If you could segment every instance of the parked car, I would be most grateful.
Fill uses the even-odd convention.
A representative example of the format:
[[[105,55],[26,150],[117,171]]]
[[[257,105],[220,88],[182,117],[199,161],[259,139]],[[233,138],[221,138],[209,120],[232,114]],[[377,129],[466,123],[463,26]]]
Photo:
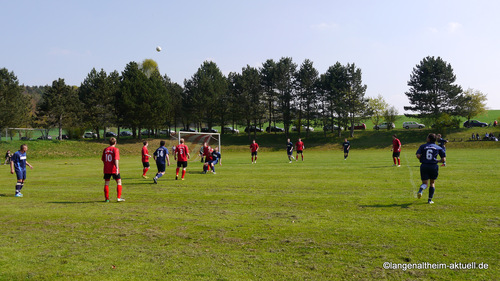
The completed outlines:
[[[310,131],[310,132],[314,131],[314,128],[312,127],[310,127],[302,125],[301,127],[302,127],[301,131]],[[297,130],[296,126],[294,126],[290,129],[293,131],[297,131]]]
[[[403,128],[408,129],[412,128],[416,128],[420,129],[425,128],[425,126],[424,124],[420,124],[415,121],[405,121],[407,122],[403,122]]]
[[[240,131],[237,129],[232,128],[234,127],[224,127],[223,129],[224,133],[234,133],[238,134]]]
[[[364,130],[366,129],[366,125],[363,123],[355,123],[354,126],[354,130]],[[350,130],[352,126],[351,125],[348,129]]]
[[[161,135],[165,135],[169,136],[170,135],[174,135],[176,132],[172,130],[160,130],[159,133]]]
[[[198,132],[194,129],[190,128],[184,128],[179,131],[188,132]]]
[[[62,136],[61,134],[61,139],[58,135],[56,138],[58,140],[65,140],[69,139],[69,136],[64,134]]]
[[[26,137],[21,137],[20,140],[34,140],[32,138]]]
[[[83,138],[97,138],[97,134],[92,132],[85,132],[83,136]]]
[[[108,137],[117,137],[117,134],[113,132],[109,131],[107,132],[106,132],[105,136]]]
[[[201,132],[210,133],[218,133],[218,130],[211,128],[213,129],[210,129],[206,127],[205,128],[201,128]]]
[[[247,133],[250,132],[263,132],[263,130],[259,128],[254,126],[249,126],[251,127],[246,127],[244,131]]]
[[[301,131],[310,131],[310,132],[314,131],[314,128],[309,126],[302,125]],[[292,126],[292,131],[296,131],[295,125],[293,128]]]
[[[154,130],[145,130],[141,132],[141,135],[145,136],[146,135],[152,135],[156,134],[154,132]]]
[[[45,136],[41,136],[36,139],[43,140],[52,140],[52,137],[49,135]]]
[[[395,128],[395,124],[393,123],[384,122],[382,123],[374,126],[373,129],[377,130],[382,129],[386,129],[390,128],[393,129]]]
[[[327,131],[338,130],[339,128],[337,125],[333,125],[333,127],[332,129],[332,125],[325,125],[323,128],[324,131]],[[345,128],[341,127],[340,128],[340,130],[342,130]]]
[[[463,124],[463,126],[467,128],[476,127],[487,127],[488,125],[487,123],[481,122],[477,120],[470,120],[470,123],[469,121],[465,121]]]
[[[120,136],[131,136],[134,134],[132,132],[128,131],[121,131],[120,134]]]
[[[270,133],[271,132],[284,132],[284,129],[279,127],[273,126],[269,127],[267,127],[266,130],[266,132]]]

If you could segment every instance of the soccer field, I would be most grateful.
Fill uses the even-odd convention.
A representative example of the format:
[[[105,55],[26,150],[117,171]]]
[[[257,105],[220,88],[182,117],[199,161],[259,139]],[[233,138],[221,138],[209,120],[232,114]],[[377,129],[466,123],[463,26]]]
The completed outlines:
[[[120,162],[125,202],[116,203],[116,184],[112,181],[110,187],[112,203],[104,203],[101,157],[66,159],[27,159],[35,168],[28,171],[28,179],[23,190],[24,198],[14,198],[15,175],[10,175],[8,166],[1,166],[0,181],[0,280],[126,280],[371,280],[375,279],[412,280],[493,280],[499,277],[500,246],[499,241],[500,212],[499,177],[500,149],[468,149],[448,150],[447,167],[441,168],[433,205],[427,205],[427,189],[420,201],[415,196],[420,184],[419,164],[412,149],[402,150],[402,167],[393,167],[390,150],[352,150],[346,162],[341,151],[305,151],[305,161],[289,163],[285,152],[259,152],[258,164],[251,164],[249,152],[223,152],[223,166],[216,166],[217,174],[201,174],[201,164],[195,160],[189,163],[185,181],[175,181],[175,166],[170,166],[157,185],[152,184],[155,166],[148,173],[151,179],[142,179],[140,156],[123,156]],[[475,269],[454,269],[455,264],[460,267],[475,266]]]

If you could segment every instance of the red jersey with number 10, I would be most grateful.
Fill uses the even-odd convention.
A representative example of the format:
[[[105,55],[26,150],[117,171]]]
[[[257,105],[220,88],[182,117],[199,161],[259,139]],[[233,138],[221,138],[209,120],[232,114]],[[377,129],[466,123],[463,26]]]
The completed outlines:
[[[104,164],[104,173],[107,174],[115,174],[117,173],[117,169],[116,165],[115,160],[119,160],[119,149],[115,147],[111,146],[104,149],[102,157],[102,160]]]
[[[189,152],[188,147],[184,144],[180,144],[176,147],[176,151],[175,151],[177,155],[177,161],[182,162],[187,161],[187,155]]]

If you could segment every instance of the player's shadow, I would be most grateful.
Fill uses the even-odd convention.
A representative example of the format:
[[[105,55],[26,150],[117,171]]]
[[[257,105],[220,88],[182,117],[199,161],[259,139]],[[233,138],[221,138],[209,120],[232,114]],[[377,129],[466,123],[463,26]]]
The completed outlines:
[[[366,205],[359,205],[359,207],[364,208],[392,208],[397,207],[404,208],[408,208],[414,203],[404,203],[402,204],[384,204]]]
[[[53,202],[49,202],[47,203],[54,204],[85,204],[102,203],[100,202],[105,203],[103,200],[98,200],[100,201],[82,201],[78,202],[72,201],[65,201]]]

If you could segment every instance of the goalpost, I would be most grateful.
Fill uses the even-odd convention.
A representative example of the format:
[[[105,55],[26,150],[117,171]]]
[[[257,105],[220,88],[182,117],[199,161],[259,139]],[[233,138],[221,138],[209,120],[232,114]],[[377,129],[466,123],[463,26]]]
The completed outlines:
[[[180,143],[180,138],[184,138],[186,144],[189,148],[191,156],[191,160],[198,159],[200,150],[205,142],[213,148],[218,147],[221,153],[221,140],[220,133],[202,133],[196,132],[178,131],[178,143]],[[196,158],[195,156],[196,153]]]

